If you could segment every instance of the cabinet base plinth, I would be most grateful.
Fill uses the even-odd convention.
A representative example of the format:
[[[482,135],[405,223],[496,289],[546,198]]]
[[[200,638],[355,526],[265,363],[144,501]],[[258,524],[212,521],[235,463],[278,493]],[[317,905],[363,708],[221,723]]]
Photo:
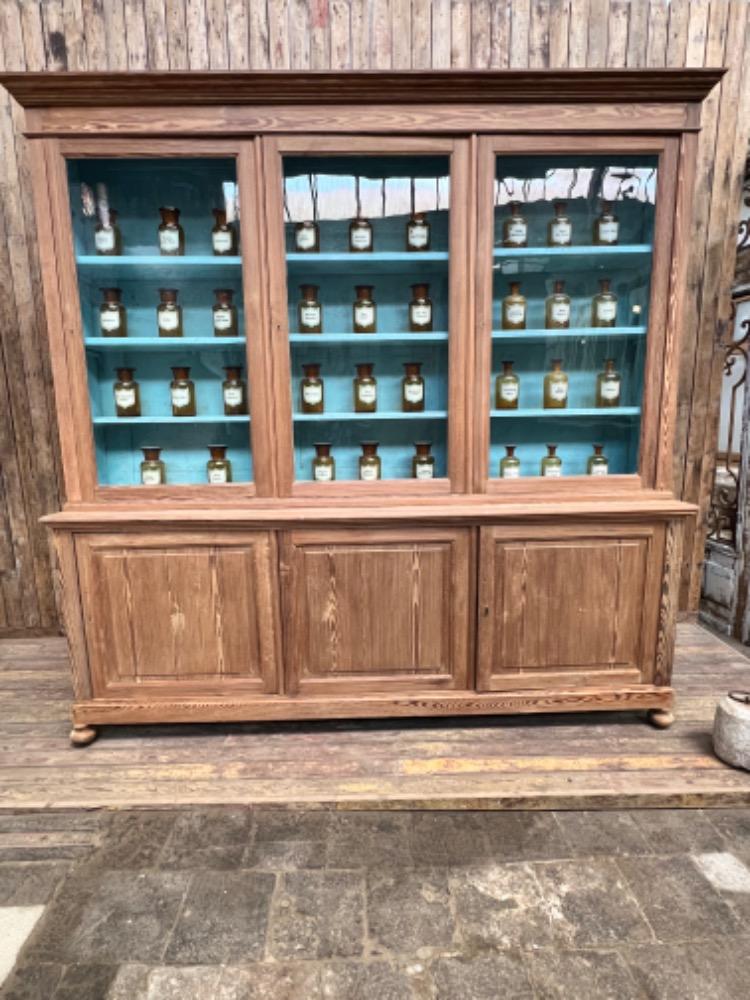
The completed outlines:
[[[70,733],[70,741],[73,746],[78,747],[84,747],[89,745],[97,738],[98,732],[97,728],[83,724],[84,725],[75,724]]]
[[[669,728],[674,723],[674,716],[673,712],[667,709],[659,708],[649,710],[648,715],[648,720],[654,728],[663,729]]]

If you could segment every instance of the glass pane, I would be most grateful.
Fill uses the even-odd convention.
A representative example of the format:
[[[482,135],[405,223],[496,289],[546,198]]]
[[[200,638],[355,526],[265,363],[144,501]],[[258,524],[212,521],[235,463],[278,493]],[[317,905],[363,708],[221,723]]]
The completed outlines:
[[[309,481],[430,478],[447,476],[449,208],[450,186],[449,157],[417,156],[307,157],[284,158],[284,189],[296,480]]]
[[[657,157],[608,155],[604,156],[499,156],[496,163],[493,266],[493,291],[490,477],[627,474],[637,472],[657,174]]]
[[[245,364],[245,333],[235,159],[157,159],[72,159],[68,164],[73,225],[99,483],[103,485],[213,484],[252,480]],[[158,449],[147,457],[143,448]]]

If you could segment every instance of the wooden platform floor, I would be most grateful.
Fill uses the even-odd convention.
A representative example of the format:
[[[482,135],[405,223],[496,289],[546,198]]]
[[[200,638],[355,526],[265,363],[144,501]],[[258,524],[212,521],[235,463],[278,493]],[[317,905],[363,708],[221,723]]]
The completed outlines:
[[[696,624],[680,625],[676,672],[677,720],[670,730],[657,731],[636,715],[604,714],[440,720],[105,728],[93,746],[75,750],[68,742],[68,705],[70,696],[65,645],[60,638],[0,641],[0,809],[158,807],[203,804],[329,805],[341,808],[537,808],[687,807],[750,804],[750,774],[723,766],[711,753],[712,719],[717,698],[731,688],[750,688],[750,659]]]

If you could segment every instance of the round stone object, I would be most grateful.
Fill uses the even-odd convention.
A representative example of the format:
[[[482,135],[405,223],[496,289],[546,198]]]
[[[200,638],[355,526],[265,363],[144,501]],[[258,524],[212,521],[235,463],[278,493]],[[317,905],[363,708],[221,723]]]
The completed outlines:
[[[733,766],[750,770],[750,692],[739,691],[733,692],[722,698],[717,707],[715,715],[713,740],[715,753],[720,759]]]

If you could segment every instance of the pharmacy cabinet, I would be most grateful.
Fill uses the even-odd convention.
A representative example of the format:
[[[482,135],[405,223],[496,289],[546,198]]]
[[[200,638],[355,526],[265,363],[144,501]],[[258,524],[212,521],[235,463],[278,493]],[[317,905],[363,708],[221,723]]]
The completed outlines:
[[[677,391],[685,279],[694,158],[702,104],[722,69],[408,73],[4,74],[0,80],[25,109],[66,498],[64,509],[45,518],[54,535],[74,681],[73,741],[83,745],[109,723],[643,709],[667,725],[681,526],[694,510],[675,496],[672,474]]]

